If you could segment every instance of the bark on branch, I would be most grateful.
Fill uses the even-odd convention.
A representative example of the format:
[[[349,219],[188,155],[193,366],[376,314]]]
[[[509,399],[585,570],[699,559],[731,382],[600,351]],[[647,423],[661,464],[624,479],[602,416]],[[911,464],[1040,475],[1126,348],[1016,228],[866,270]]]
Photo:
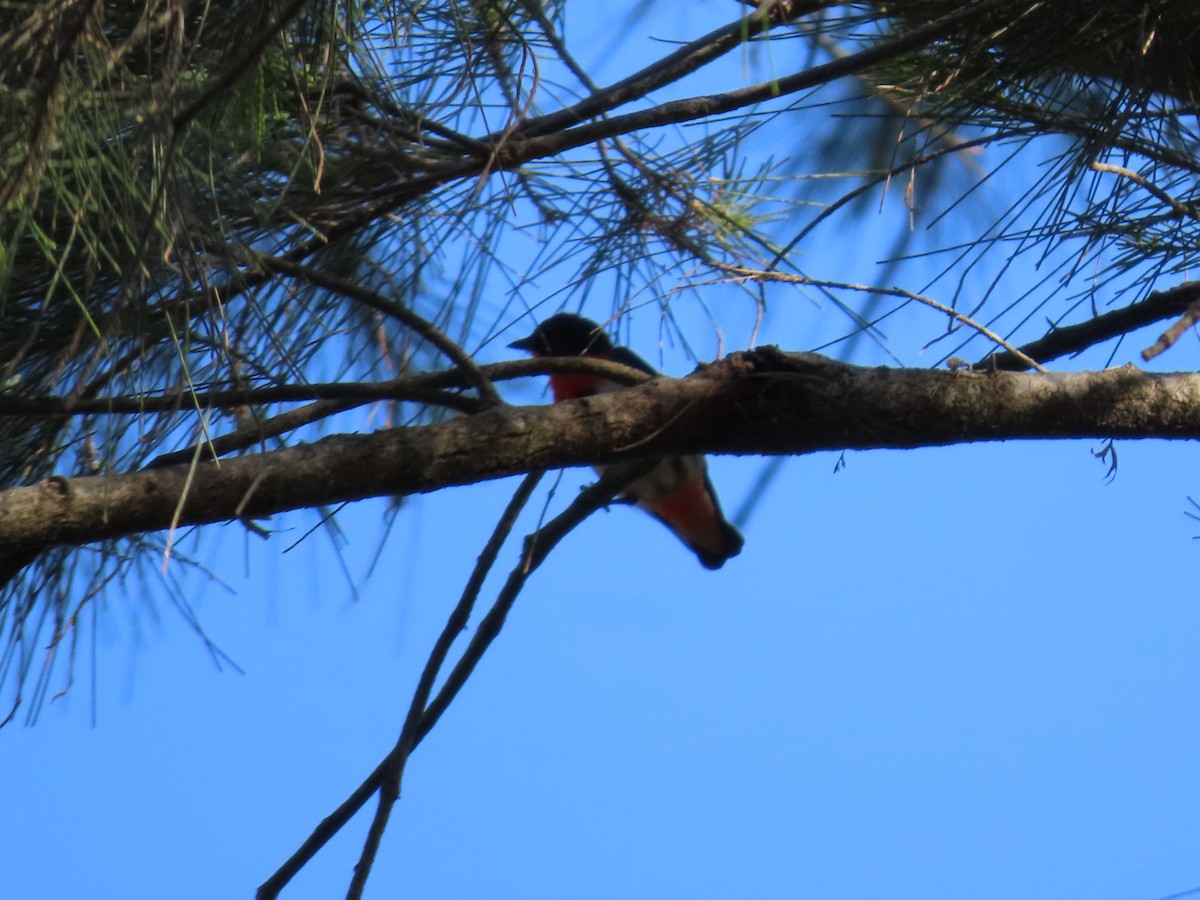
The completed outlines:
[[[56,545],[78,545],[105,538],[227,520],[266,517],[286,510],[378,496],[417,493],[545,469],[690,452],[781,455],[834,449],[911,448],[991,440],[1089,438],[1200,438],[1200,374],[1149,374],[1131,367],[1084,373],[953,372],[857,367],[816,355],[765,348],[733,355],[685,379],[658,378],[627,390],[554,406],[496,408],[436,425],[389,430],[367,435],[341,435],[288,449],[232,459],[100,477],[58,478],[0,492],[0,557],[10,558]]]

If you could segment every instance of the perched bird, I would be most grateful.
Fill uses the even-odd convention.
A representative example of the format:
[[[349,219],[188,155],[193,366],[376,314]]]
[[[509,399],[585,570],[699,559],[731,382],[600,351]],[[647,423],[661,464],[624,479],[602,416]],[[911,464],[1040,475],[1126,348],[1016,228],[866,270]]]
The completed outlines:
[[[666,457],[624,489],[623,497],[662,521],[695,553],[703,567],[717,569],[742,550],[743,537],[725,518],[708,475],[704,457],[699,455]],[[626,347],[615,345],[597,323],[574,314],[559,313],[545,320],[529,336],[508,344],[513,348],[525,351],[536,357],[586,356],[616,362],[654,375],[658,374],[650,365]],[[551,374],[550,382],[555,403],[622,389],[623,385],[605,378],[586,375]],[[601,473],[610,467],[596,467]]]

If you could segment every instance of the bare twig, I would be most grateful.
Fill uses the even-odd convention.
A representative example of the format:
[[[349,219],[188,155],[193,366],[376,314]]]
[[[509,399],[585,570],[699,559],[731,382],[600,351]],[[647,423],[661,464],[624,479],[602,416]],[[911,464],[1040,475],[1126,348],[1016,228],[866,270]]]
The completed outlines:
[[[413,696],[399,739],[387,758],[388,762],[379,786],[379,804],[366,840],[347,895],[352,900],[360,898],[393,807],[399,796],[402,775],[409,755],[419,741],[418,730],[436,680],[455,640],[466,628],[480,590],[515,522],[543,475],[541,471],[529,473],[522,481],[494,529],[470,576],[458,603],[449,617],[428,658]]]
[[[1141,328],[1185,313],[1191,305],[1200,300],[1200,282],[1186,282],[1172,289],[1152,294],[1144,300],[1093,318],[1079,324],[1055,328],[1044,337],[1021,346],[1022,354],[1046,364],[1058,358],[1080,352],[1103,341],[1129,333]],[[1030,367],[1015,354],[1006,352],[988,355],[975,364],[976,369],[996,369],[1008,371],[1021,371]]]
[[[395,379],[386,382],[303,386],[286,386],[308,391],[303,400],[315,395],[327,397],[303,407],[260,421],[250,422],[229,433],[202,441],[204,448],[215,458],[239,451],[338,413],[375,400],[409,400],[471,414],[487,408],[480,401],[426,386],[434,381],[461,387],[463,374],[457,369]],[[536,359],[520,360],[483,367],[488,379],[501,380],[560,371],[569,374],[603,374],[624,384],[636,384],[647,379],[646,373],[603,360],[574,357],[561,359],[545,357]],[[143,468],[160,468],[187,462],[195,453],[195,444],[180,450],[159,455]],[[250,396],[242,404],[272,402],[274,387],[249,392]],[[213,402],[201,394],[194,394],[201,407],[230,405],[228,402]],[[109,408],[109,412],[134,410]],[[5,413],[0,399],[0,416]]]
[[[664,103],[647,109],[586,124],[568,130],[514,140],[502,152],[498,151],[503,167],[513,167],[531,160],[627,133],[716,116],[808,89],[868,70],[919,48],[973,19],[1013,4],[1015,0],[979,0],[902,35],[841,59],[837,59],[790,75],[724,93],[691,97]]]
[[[460,370],[439,370],[375,382],[337,382],[302,384],[283,384],[252,388],[232,388],[209,391],[173,390],[141,395],[76,398],[60,396],[37,396],[0,393],[0,416],[124,415],[178,411],[185,406],[199,410],[250,405],[321,400],[346,401],[352,405],[379,400],[410,400],[469,413],[483,410],[478,400],[453,394],[442,393],[443,389],[465,388],[470,383]],[[647,380],[648,374],[620,364],[594,358],[574,357],[559,358],[543,357],[507,361],[479,367],[489,380],[506,380],[546,374],[584,374],[602,376],[630,385]]]
[[[663,86],[674,83],[738,47],[772,26],[785,23],[835,4],[828,2],[779,2],[775,0],[761,5],[755,12],[738,18],[686,44],[667,56],[610,86],[599,90],[572,106],[527,121],[516,131],[515,138],[522,139],[557,133],[645,96]],[[483,139],[497,143],[505,136],[501,131]]]
[[[1162,334],[1152,346],[1142,351],[1141,355],[1144,361],[1148,361],[1156,357],[1174,345],[1200,318],[1200,299],[1190,305],[1183,316],[1178,319],[1167,331]]]
[[[907,297],[942,312],[969,327],[974,329],[1012,354],[1029,368],[1043,373],[1047,371],[1041,364],[1001,337],[995,332],[971,318],[931,298],[901,289],[892,289],[897,291],[897,295]]]
[[[389,754],[339,808],[326,817],[290,859],[258,889],[258,900],[271,900],[362,807],[377,790],[381,792],[380,805],[348,895],[360,896],[386,822],[398,795],[405,759],[435,726],[500,631],[525,582],[559,541],[593,512],[610,503],[620,490],[642,471],[636,468],[613,477],[606,476],[580,493],[567,509],[526,538],[523,553],[460,659],[433,700],[425,703],[454,638],[461,632],[484,579],[512,522],[505,523],[527,499],[526,486],[531,493],[533,475],[527,476],[496,528],[427,662],[397,744]]]
[[[850,290],[909,299],[930,307],[975,330],[1012,354],[1029,368],[1042,372],[1046,371],[1039,363],[990,329],[949,306],[926,296],[897,287],[889,288],[852,283],[813,279],[805,276],[785,273],[774,270],[761,270],[709,261],[715,268],[735,277],[760,281],[770,281],[832,289]]]
[[[332,815],[326,818],[299,850],[266,882],[259,888],[258,898],[274,897],[317,851],[341,828],[382,782],[386,774],[395,778],[397,789],[407,756],[415,745],[414,736],[437,676],[455,639],[466,627],[480,589],[515,521],[542,477],[542,472],[531,472],[524,478],[497,523],[475,566],[459,601],[451,613],[428,658],[416,688],[397,744],[368,780]]]
[[[308,391],[307,397],[322,396],[327,398],[264,420],[250,422],[229,433],[200,442],[214,458],[239,451],[333,415],[376,400],[408,400],[470,414],[479,412],[488,407],[482,401],[454,394],[429,386],[435,382],[453,386],[463,386],[464,373],[459,370],[444,371],[374,383],[289,386]],[[488,380],[501,380],[560,371],[569,374],[603,374],[624,384],[636,384],[647,379],[646,373],[603,360],[576,357],[562,358],[543,357],[537,359],[519,360],[482,367],[481,371]],[[158,468],[187,462],[196,450],[192,446],[160,455],[147,464],[144,468]],[[273,402],[272,392],[280,388],[266,388],[250,392],[243,404]],[[230,405],[208,401],[201,393],[192,397],[201,401],[200,406]],[[3,403],[0,399],[0,415],[4,414]]]
[[[270,438],[277,437],[336,414],[355,408],[368,400],[319,400],[299,408],[262,420],[254,419],[223,435],[207,438],[195,445],[160,455],[149,462],[144,468],[159,468],[188,462],[199,446],[214,459],[255,446]],[[420,391],[404,392],[404,396],[387,399],[413,400],[464,412],[477,412],[480,408],[478,401],[445,392],[430,390],[423,398]]]
[[[434,324],[406,306],[386,298],[349,280],[331,275],[307,265],[278,257],[259,256],[256,261],[259,265],[302,280],[308,283],[337,293],[391,317],[427,340],[463,371],[477,389],[480,397],[489,405],[499,404],[503,402],[492,383],[482,372],[473,357]]]
[[[1128,168],[1096,161],[1092,161],[1089,165],[1094,171],[1119,175],[1140,186],[1156,198],[1168,206],[1180,216],[1200,221],[1200,213],[1194,205],[1184,203],[1157,186],[1140,174]]]

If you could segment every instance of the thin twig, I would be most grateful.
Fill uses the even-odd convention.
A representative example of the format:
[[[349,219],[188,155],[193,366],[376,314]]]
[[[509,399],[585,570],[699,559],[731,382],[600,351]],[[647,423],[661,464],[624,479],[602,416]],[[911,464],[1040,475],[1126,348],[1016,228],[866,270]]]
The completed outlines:
[[[437,380],[460,379],[464,376],[457,370],[446,370],[441,372],[396,379],[385,382],[347,385],[309,386],[310,390],[321,387],[322,393],[335,394],[345,390],[346,400],[327,399],[257,422],[246,424],[232,432],[202,441],[203,447],[215,458],[249,448],[271,437],[276,437],[335,414],[375,400],[409,400],[468,413],[480,412],[484,408],[478,400],[444,392],[421,384]],[[490,379],[499,380],[560,371],[567,374],[601,374],[626,384],[640,383],[649,377],[646,373],[603,360],[577,357],[563,358],[544,358],[514,361],[482,367]],[[143,468],[161,468],[188,462],[195,452],[196,444],[179,450],[165,453],[148,462]]]
[[[1200,318],[1200,299],[1190,305],[1184,314],[1165,332],[1158,339],[1155,344],[1140,353],[1144,361],[1148,361],[1156,357],[1174,345]]]
[[[524,122],[514,135],[517,140],[558,133],[645,96],[666,85],[674,83],[735,49],[772,26],[788,22],[835,4],[824,0],[821,2],[799,3],[770,2],[751,14],[742,16],[682,46],[670,54],[614,84],[594,92],[574,105]],[[506,134],[497,131],[482,140],[493,143],[501,141]]]
[[[506,508],[478,559],[458,603],[449,617],[428,658],[413,695],[399,739],[388,757],[390,761],[381,783],[379,803],[347,894],[348,900],[359,900],[369,874],[392,809],[399,797],[401,780],[408,757],[418,741],[417,730],[423,717],[436,680],[455,640],[466,628],[480,590],[516,520],[543,476],[543,472],[537,471],[526,475]]]
[[[583,490],[564,511],[526,538],[521,561],[510,574],[495,603],[481,622],[471,641],[439,692],[427,707],[417,731],[418,739],[423,739],[432,729],[461,689],[491,643],[498,634],[524,583],[562,539],[594,512],[610,504],[630,483],[646,473],[657,462],[652,460],[643,464],[610,470],[596,482]]]
[[[559,541],[592,513],[606,505],[633,479],[643,472],[635,466],[633,470],[607,475],[580,493],[567,509],[526,538],[522,555],[472,639],[436,696],[424,709],[408,737],[402,731],[401,740],[411,740],[405,747],[400,742],[352,794],[335,811],[325,818],[287,862],[258,889],[257,900],[273,900],[294,875],[363,807],[390,775],[397,777],[402,773],[403,761],[429,733],[461,689],[500,630],[524,583]],[[364,858],[359,865],[364,883],[371,863]],[[478,576],[485,574],[477,565],[468,589]],[[455,628],[452,634],[457,635],[462,628]]]
[[[1040,363],[982,324],[950,307],[928,297],[901,289],[894,289],[898,296],[904,296],[940,311],[965,325],[974,329],[1012,354],[1028,367],[1042,373],[1047,371]]]
[[[231,388],[208,391],[190,390],[170,390],[139,395],[75,398],[67,396],[7,394],[0,392],[0,416],[135,415],[153,412],[176,412],[185,407],[194,407],[197,412],[216,408],[291,402],[322,401],[344,401],[350,406],[378,400],[413,401],[466,413],[480,412],[482,408],[478,400],[441,391],[471,386],[461,370],[448,369],[372,382],[338,382],[274,385],[252,388]],[[584,357],[541,357],[513,360],[481,366],[480,370],[489,380],[498,381],[550,374],[577,374],[603,376],[632,386],[648,379],[646,373],[610,361]]]
[[[432,322],[402,304],[388,299],[354,282],[332,275],[310,266],[282,258],[262,255],[256,259],[259,265],[302,280],[312,285],[335,292],[395,319],[427,340],[463,371],[478,391],[480,398],[490,405],[498,405],[503,402],[492,383],[481,371],[471,355]]]
[[[1111,164],[1092,161],[1089,165],[1094,171],[1119,175],[1142,187],[1148,192],[1167,205],[1180,216],[1200,221],[1200,213],[1194,205],[1184,203],[1157,186],[1140,174],[1128,168]]]
[[[459,601],[451,613],[428,658],[413,695],[405,722],[396,745],[368,781],[373,783],[367,795],[379,785],[377,779],[385,773],[393,775],[398,783],[407,756],[415,745],[414,738],[416,727],[423,713],[437,676],[454,642],[467,625],[479,592],[513,526],[544,473],[530,472],[525,476],[497,523],[469,578]],[[344,822],[324,831],[334,817],[325,820],[310,839],[258,890],[258,898],[274,897],[290,879],[341,826]],[[312,853],[304,854],[307,847]]]
[[[922,47],[972,19],[1013,4],[1015,0],[978,0],[893,39],[870,47],[842,59],[838,59],[786,76],[727,92],[671,101],[649,108],[541,136],[521,137],[510,142],[502,156],[502,167],[511,168],[537,158],[562,152],[630,132],[693,121],[732,112],[758,103],[772,100],[858,74]]]
[[[371,401],[366,399],[348,400],[320,400],[266,419],[249,421],[231,432],[204,440],[199,444],[215,459],[252,447],[270,438],[277,437]],[[416,400],[422,403],[471,413],[480,411],[479,401],[440,391],[405,391],[403,396],[386,398],[394,400]],[[144,468],[160,468],[184,463],[190,459],[197,445],[162,454],[146,464]]]
[[[1023,345],[1020,349],[1024,355],[1048,363],[1058,358],[1080,352],[1103,341],[1129,333],[1141,328],[1185,313],[1192,304],[1200,300],[1200,282],[1185,282],[1171,289],[1154,293],[1145,299],[1074,325],[1055,327],[1044,337]],[[976,363],[974,368],[1019,371],[1029,368],[1017,355],[1005,352],[990,354]]]
[[[947,305],[926,296],[898,287],[889,288],[851,283],[814,279],[805,276],[767,270],[760,270],[712,262],[717,269],[740,278],[788,283],[832,289],[850,290],[909,299],[930,307],[977,331],[1013,355],[1027,366],[1041,372],[1047,371],[1039,363],[987,327]]]
[[[422,740],[432,729],[465,684],[488,648],[498,635],[524,584],[562,538],[598,509],[610,504],[622,489],[653,465],[652,461],[626,470],[612,471],[580,494],[564,512],[527,537],[521,559],[511,572],[492,607],[482,620],[470,642],[439,692],[429,704],[416,727],[415,742]],[[385,805],[389,811],[397,796],[385,783],[381,785],[380,805],[363,853],[355,870],[355,880],[364,883],[373,861],[387,816]],[[361,900],[361,889],[356,893],[352,887],[346,900]]]

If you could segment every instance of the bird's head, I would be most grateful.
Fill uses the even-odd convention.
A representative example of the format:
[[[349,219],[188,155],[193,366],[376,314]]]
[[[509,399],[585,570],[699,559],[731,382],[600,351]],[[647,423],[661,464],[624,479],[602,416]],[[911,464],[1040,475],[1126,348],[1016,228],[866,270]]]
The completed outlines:
[[[608,336],[596,322],[572,313],[558,313],[541,322],[529,336],[509,343],[509,347],[527,352],[534,356],[549,356],[560,357],[594,355],[603,356],[611,351],[613,346]]]

